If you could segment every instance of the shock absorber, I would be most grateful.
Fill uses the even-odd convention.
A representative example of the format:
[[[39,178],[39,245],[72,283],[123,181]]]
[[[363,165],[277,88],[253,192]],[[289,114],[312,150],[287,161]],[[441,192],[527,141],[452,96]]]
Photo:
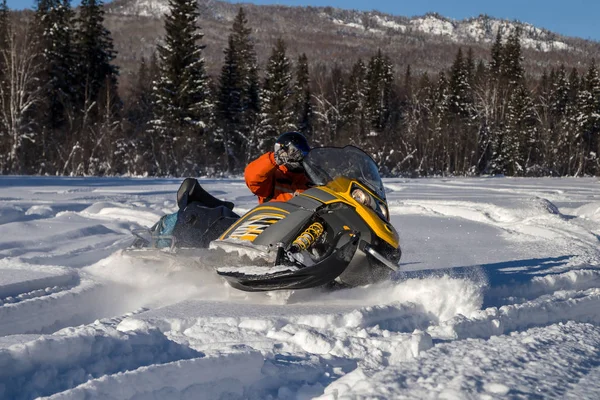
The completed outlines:
[[[324,230],[323,225],[318,222],[314,222],[301,234],[296,238],[292,244],[292,248],[298,251],[307,249],[323,234]]]

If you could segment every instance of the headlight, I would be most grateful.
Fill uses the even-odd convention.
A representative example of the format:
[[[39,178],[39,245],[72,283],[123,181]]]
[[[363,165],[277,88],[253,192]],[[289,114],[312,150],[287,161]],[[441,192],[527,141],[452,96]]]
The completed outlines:
[[[372,209],[387,221],[389,221],[389,211],[386,205],[382,202],[378,201],[372,196],[364,190],[355,187],[351,193],[352,198],[359,203],[371,208]]]
[[[390,220],[389,215],[389,211],[386,205],[382,203],[379,203],[379,208],[381,212],[387,221],[389,221]]]
[[[356,188],[352,191],[351,195],[353,199],[362,204],[366,206],[370,207],[374,209],[374,200],[371,196],[361,189]]]

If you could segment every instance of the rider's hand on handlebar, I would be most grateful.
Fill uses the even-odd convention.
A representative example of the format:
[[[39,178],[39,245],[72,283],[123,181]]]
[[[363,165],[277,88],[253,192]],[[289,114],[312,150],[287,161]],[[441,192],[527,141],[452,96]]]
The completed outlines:
[[[300,170],[303,168],[302,163],[304,156],[302,152],[292,144],[284,145],[277,143],[275,145],[274,155],[275,161],[277,165],[284,166],[290,170]]]

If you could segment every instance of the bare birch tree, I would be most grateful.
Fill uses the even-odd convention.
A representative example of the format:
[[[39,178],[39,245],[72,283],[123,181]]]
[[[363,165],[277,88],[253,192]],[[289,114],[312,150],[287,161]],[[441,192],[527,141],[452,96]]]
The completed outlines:
[[[0,83],[0,127],[7,136],[9,146],[5,169],[13,172],[22,173],[26,172],[25,157],[27,153],[25,148],[28,144],[35,148],[36,136],[31,115],[34,108],[41,100],[41,91],[38,79],[38,73],[40,69],[40,58],[35,45],[35,38],[30,21],[19,21],[7,24],[6,46],[0,50],[0,57],[5,70]],[[31,167],[35,167],[34,160],[29,160],[32,161]]]

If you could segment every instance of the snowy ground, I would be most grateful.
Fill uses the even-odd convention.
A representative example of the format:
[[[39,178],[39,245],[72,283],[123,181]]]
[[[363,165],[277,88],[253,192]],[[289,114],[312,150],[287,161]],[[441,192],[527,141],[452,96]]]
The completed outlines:
[[[52,399],[226,399],[482,398],[552,398],[595,399],[600,397],[600,185],[597,179],[435,179],[386,181],[393,223],[400,231],[403,250],[402,270],[394,281],[375,286],[331,292],[319,290],[254,294],[236,292],[211,273],[172,261],[160,263],[132,258],[121,251],[131,242],[130,230],[151,225],[164,213],[174,211],[178,179],[102,179],[1,177],[0,182],[0,399],[29,399],[46,396]],[[235,201],[238,213],[246,211],[256,203],[241,180],[203,182],[214,195]]]

